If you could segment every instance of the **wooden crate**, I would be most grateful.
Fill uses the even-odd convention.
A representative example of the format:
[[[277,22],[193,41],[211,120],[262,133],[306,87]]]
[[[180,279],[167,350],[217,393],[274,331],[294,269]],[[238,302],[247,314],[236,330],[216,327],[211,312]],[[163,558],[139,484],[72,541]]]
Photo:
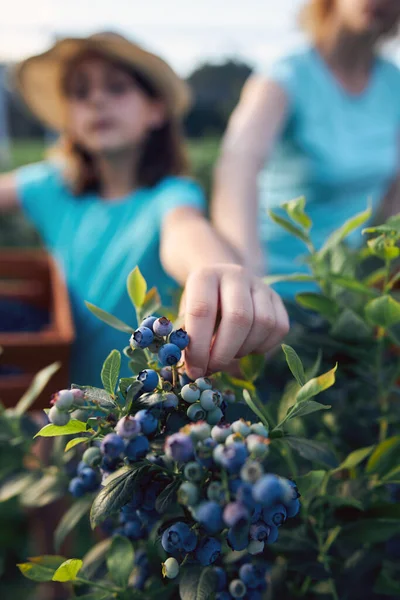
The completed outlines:
[[[49,313],[49,324],[39,332],[0,332],[0,347],[3,351],[0,360],[1,364],[18,368],[24,373],[20,375],[0,375],[0,400],[7,407],[14,406],[26,390],[37,371],[56,361],[61,361],[61,367],[51,380],[35,404],[35,409],[49,406],[50,394],[67,386],[71,345],[74,338],[74,331],[68,295],[65,283],[55,262],[44,250],[28,249],[0,249],[0,298],[23,300],[35,306],[46,309]]]

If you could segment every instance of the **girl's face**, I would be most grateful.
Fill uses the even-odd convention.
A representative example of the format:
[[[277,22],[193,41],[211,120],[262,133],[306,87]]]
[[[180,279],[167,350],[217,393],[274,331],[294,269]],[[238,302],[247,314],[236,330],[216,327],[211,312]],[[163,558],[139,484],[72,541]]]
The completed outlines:
[[[142,90],[129,73],[104,58],[97,56],[87,56],[77,63],[68,75],[65,86],[67,105],[67,130],[72,139],[81,145],[89,152],[96,155],[108,155],[137,148],[145,139],[151,130],[159,128],[165,120],[165,109],[162,102],[151,98]]]
[[[400,18],[400,0],[335,0],[336,13],[345,27],[354,33],[363,34],[372,34],[378,37],[390,33],[398,25]]]

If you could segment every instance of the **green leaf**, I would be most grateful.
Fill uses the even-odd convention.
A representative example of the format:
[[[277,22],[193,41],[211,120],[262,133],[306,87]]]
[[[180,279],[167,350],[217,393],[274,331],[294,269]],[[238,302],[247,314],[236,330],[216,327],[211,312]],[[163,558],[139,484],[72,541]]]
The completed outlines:
[[[172,504],[176,504],[176,496],[178,488],[180,487],[181,482],[179,479],[173,481],[166,486],[157,498],[155,507],[157,511],[161,514],[165,513],[169,509]]]
[[[157,290],[155,287],[154,287],[149,290],[145,296],[143,303],[141,307],[141,312],[143,317],[153,315],[158,312],[161,306],[161,299]]]
[[[263,282],[267,285],[272,285],[276,283],[283,282],[315,282],[315,277],[312,275],[308,275],[301,273],[296,273],[289,275],[285,275],[267,276],[263,278]]]
[[[28,563],[22,563],[17,565],[22,574],[27,578],[37,582],[44,582],[51,581],[54,574],[60,565],[64,563],[66,559],[64,557],[43,555],[43,556],[34,557],[30,558]]]
[[[320,256],[324,256],[327,252],[344,240],[347,236],[362,225],[371,218],[372,212],[371,208],[369,208],[364,211],[356,215],[347,221],[338,229],[331,234],[319,252]]]
[[[302,498],[302,503],[305,501],[309,502],[313,497],[317,495],[321,487],[323,480],[326,475],[326,471],[322,470],[313,470],[305,475],[296,477],[296,484],[298,488]]]
[[[256,354],[252,354],[244,357],[240,360],[240,368],[245,378],[253,382],[258,378],[262,371],[265,365],[265,359],[263,355]]]
[[[92,578],[95,574],[98,569],[105,563],[106,559],[106,555],[111,544],[111,539],[109,538],[98,543],[89,550],[85,555],[83,559],[83,570],[86,578]]]
[[[373,324],[386,328],[390,328],[400,322],[400,303],[390,296],[389,295],[385,295],[371,301],[366,305],[365,312],[367,319]]]
[[[279,225],[284,229],[305,243],[309,248],[310,241],[309,237],[303,230],[298,227],[294,225],[288,220],[280,216],[273,211],[269,209],[268,213],[270,217],[275,223]]]
[[[287,443],[294,451],[307,460],[332,468],[336,468],[338,464],[336,457],[332,451],[327,445],[317,441],[295,436],[285,436],[276,440],[278,442]]]
[[[66,452],[78,445],[83,443],[87,443],[89,440],[89,438],[87,437],[79,437],[71,440],[67,443],[64,449],[64,452]]]
[[[65,481],[62,475],[56,472],[52,472],[43,475],[40,479],[36,479],[24,492],[21,496],[20,499],[21,504],[25,507],[40,507],[45,506],[53,502],[57,499],[65,495]]]
[[[326,373],[319,376],[310,380],[299,390],[297,394],[296,399],[298,403],[302,403],[317,395],[323,391],[329,388],[334,385],[335,381],[335,373],[337,369],[337,364],[335,367]]]
[[[80,389],[84,392],[86,400],[93,403],[98,405],[104,408],[114,408],[117,406],[115,402],[108,392],[101,388],[94,387],[90,386],[80,386],[73,384],[71,388],[76,388]]]
[[[140,482],[141,476],[152,467],[148,464],[138,463],[135,468],[127,470],[115,478],[102,489],[93,502],[90,515],[91,526],[94,528],[112,513],[116,512],[130,500]]]
[[[85,301],[85,304],[90,311],[99,319],[115,329],[123,332],[129,334],[134,334],[134,329],[117,318],[109,313],[94,305],[90,303]]]
[[[131,385],[137,380],[136,377],[131,377],[129,378],[121,378],[119,381],[118,388],[119,392],[123,395],[124,399],[126,396],[127,390],[130,385]]]
[[[374,473],[383,476],[390,472],[393,468],[397,466],[399,462],[400,446],[400,436],[394,436],[378,444],[368,461],[366,468],[366,472],[370,474]]]
[[[79,600],[111,600],[116,597],[115,596],[112,591],[109,592],[101,591],[102,590],[83,595],[79,595]]]
[[[131,543],[127,538],[117,535],[112,540],[112,542],[107,554],[107,565],[108,571],[115,584],[123,588],[127,586],[130,574],[133,568],[134,558],[134,551]]]
[[[331,406],[322,404],[311,400],[305,400],[300,403],[299,402],[289,409],[288,413],[284,420],[278,427],[279,427],[285,422],[294,418],[302,417],[322,410],[330,410]]]
[[[60,565],[54,574],[52,580],[61,582],[74,581],[83,564],[82,560],[78,559],[69,559]]]
[[[4,482],[1,483],[0,488],[0,502],[4,502],[12,498],[21,494],[27,489],[36,481],[36,477],[31,473],[26,473],[22,473],[16,474],[9,478]]]
[[[398,522],[394,519],[363,519],[342,528],[339,538],[344,543],[352,542],[359,547],[364,544],[376,544],[386,542],[392,537],[400,533],[400,519]]]
[[[394,579],[391,574],[384,570],[382,570],[378,577],[377,581],[375,582],[374,591],[376,594],[392,596],[390,597],[394,598],[400,598],[400,579]]]
[[[147,288],[147,284],[138,267],[135,268],[129,275],[127,279],[127,288],[129,296],[133,304],[136,309],[140,309],[144,303],[146,295]]]
[[[44,389],[56,371],[60,368],[61,364],[60,362],[56,362],[41,370],[37,373],[28,389],[18,402],[14,410],[15,415],[22,415],[30,408],[36,399]]]
[[[309,216],[305,212],[305,208],[306,200],[304,196],[298,198],[288,202],[281,205],[286,211],[289,217],[294,221],[300,225],[307,230],[311,229],[312,222]]]
[[[317,357],[314,363],[306,372],[306,376],[307,380],[314,379],[312,378],[316,377],[320,369],[322,361],[322,352],[320,348],[318,351]]]
[[[296,294],[295,298],[296,298],[297,303],[307,309],[312,310],[320,314],[325,317],[329,320],[334,320],[337,314],[338,310],[338,305],[332,300],[326,297],[321,294],[309,292],[305,293]]]
[[[92,495],[85,495],[74,502],[63,516],[57,526],[54,535],[54,542],[56,550],[58,550],[66,537],[75,527],[84,516],[89,512],[93,499]]]
[[[139,349],[135,349],[131,355],[131,359],[129,365],[130,369],[137,375],[141,371],[148,368],[148,360],[146,354],[143,350]]]
[[[345,469],[353,469],[366,459],[370,455],[374,448],[373,446],[369,446],[371,447],[362,448],[352,452],[347,457],[334,471],[339,471]]]
[[[300,386],[304,386],[306,382],[306,379],[303,365],[299,357],[295,351],[292,347],[284,344],[282,344],[282,348],[286,357],[286,361],[293,375],[297,382]]]
[[[363,342],[372,338],[373,332],[372,328],[358,315],[354,311],[349,308],[345,308],[335,322],[331,330],[331,335],[337,339],[349,342]]]
[[[86,432],[86,423],[83,423],[82,421],[71,419],[67,425],[63,426],[58,426],[51,424],[45,426],[33,437],[35,438],[39,436],[44,437],[52,437],[64,435],[69,435],[79,433]]]
[[[209,600],[214,594],[217,588],[218,580],[217,576],[214,570],[210,567],[204,568],[197,566],[186,566],[181,572],[179,588],[179,592],[181,600]]]
[[[112,350],[106,359],[103,365],[101,373],[101,377],[103,385],[106,391],[112,396],[114,395],[116,386],[118,379],[120,370],[121,362],[121,356],[120,352],[116,350]]]
[[[336,285],[355,292],[372,297],[373,298],[379,295],[379,291],[373,288],[369,287],[356,279],[353,279],[334,274],[333,273],[329,275],[329,281]]]
[[[264,413],[264,408],[262,404],[258,398],[257,394],[255,392],[252,397],[247,389],[243,389],[243,397],[246,403],[249,407],[260,420],[268,430],[269,428],[269,424],[267,418]]]

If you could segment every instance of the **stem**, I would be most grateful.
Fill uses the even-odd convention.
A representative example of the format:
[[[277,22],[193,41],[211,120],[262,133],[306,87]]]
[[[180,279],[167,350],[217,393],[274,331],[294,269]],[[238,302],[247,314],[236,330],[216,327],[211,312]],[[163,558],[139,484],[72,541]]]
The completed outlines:
[[[382,382],[382,376],[384,353],[384,343],[385,329],[381,327],[378,330],[378,340],[376,362],[376,374],[378,386],[378,399],[381,411],[382,417],[379,428],[379,439],[381,442],[386,439],[388,431],[388,421],[387,416],[389,408],[389,404],[388,400],[389,390],[384,390]],[[385,260],[385,273],[383,285],[383,293],[387,293],[388,284],[390,276],[390,267],[391,263],[390,260]]]
[[[110,593],[116,593],[122,591],[121,588],[111,587],[98,583],[91,581],[81,577],[76,577],[76,579],[72,582],[75,583],[79,583],[91,586],[96,588],[101,589]]]
[[[173,388],[175,388],[177,383],[177,370],[176,366],[172,366],[172,384]]]

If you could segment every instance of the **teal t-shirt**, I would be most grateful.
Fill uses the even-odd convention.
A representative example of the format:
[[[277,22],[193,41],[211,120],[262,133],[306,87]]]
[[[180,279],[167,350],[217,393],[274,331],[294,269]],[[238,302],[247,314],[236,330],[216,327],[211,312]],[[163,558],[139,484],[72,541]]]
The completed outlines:
[[[300,196],[306,196],[306,209],[313,221],[312,238],[316,248],[321,247],[328,235],[353,215],[366,209],[370,200],[375,212],[397,172],[399,163],[400,104],[400,71],[394,64],[377,56],[369,84],[360,95],[350,94],[338,83],[314,48],[306,48],[277,61],[264,75],[279,84],[286,93],[288,101],[287,119],[273,152],[259,178],[260,206],[260,235],[265,251],[268,274],[285,274],[308,271],[302,260],[307,251],[305,245],[291,236],[271,221],[267,214],[269,208],[277,209],[282,203]],[[306,284],[276,284],[276,290],[285,297],[290,298],[299,291],[307,288]],[[361,243],[361,234],[359,229],[348,241],[355,246]]]
[[[60,264],[68,287],[76,331],[76,341],[73,348],[71,366],[71,381],[78,384],[99,385],[101,364],[113,347],[121,350],[128,344],[129,336],[111,328],[94,317],[84,304],[86,300],[113,314],[134,327],[136,320],[134,311],[126,291],[126,277],[137,264],[150,287],[157,286],[165,306],[171,302],[171,295],[177,286],[162,268],[159,255],[160,233],[164,217],[173,209],[185,205],[205,210],[205,199],[201,189],[194,181],[181,177],[167,177],[151,188],[140,189],[120,200],[107,201],[94,194],[75,197],[64,183],[60,170],[53,164],[45,162],[21,168],[17,172],[17,189],[23,210],[42,236],[44,243]],[[127,360],[123,360],[123,374],[128,377]]]

